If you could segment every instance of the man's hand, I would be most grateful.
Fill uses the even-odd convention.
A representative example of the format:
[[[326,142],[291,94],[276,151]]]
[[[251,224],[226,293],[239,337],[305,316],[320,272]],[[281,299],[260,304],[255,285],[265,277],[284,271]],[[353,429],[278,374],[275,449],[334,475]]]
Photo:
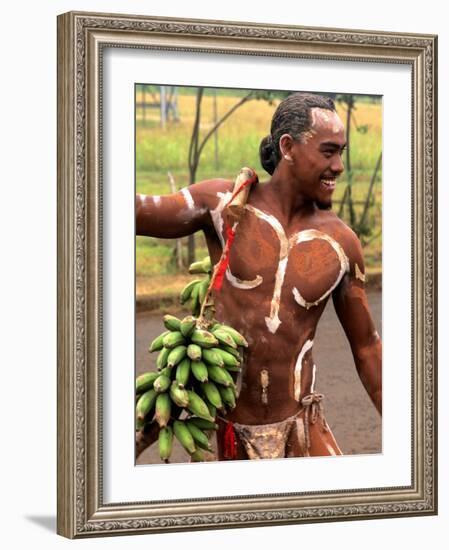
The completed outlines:
[[[152,445],[158,438],[159,432],[159,425],[155,422],[149,423],[151,424],[146,424],[142,430],[136,432],[136,458],[148,447]]]

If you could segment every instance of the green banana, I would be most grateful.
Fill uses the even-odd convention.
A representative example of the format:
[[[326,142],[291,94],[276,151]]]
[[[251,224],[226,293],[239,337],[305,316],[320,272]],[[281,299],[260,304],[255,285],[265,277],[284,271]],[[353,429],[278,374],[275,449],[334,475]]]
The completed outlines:
[[[201,361],[192,361],[191,364],[191,368],[193,376],[199,381],[202,382],[207,382],[208,380],[208,370],[205,364]]]
[[[214,418],[210,415],[208,407],[202,398],[193,391],[187,390],[188,395],[189,399],[189,403],[187,407],[192,413],[201,418],[203,418],[212,422],[214,421]]]
[[[218,424],[209,421],[202,418],[196,417],[190,417],[188,420],[189,423],[193,423],[194,424],[199,428],[203,430],[218,430]]]
[[[219,387],[218,385],[218,390],[220,394],[223,401],[229,408],[234,409],[236,405],[236,401],[235,390],[231,387],[224,387],[220,385]]]
[[[170,367],[166,366],[159,371],[159,375],[163,375],[169,378],[171,378],[172,372],[172,367]]]
[[[195,328],[196,326],[196,319],[194,316],[190,315],[183,318],[180,324],[180,331],[185,338],[189,337]]]
[[[171,409],[171,401],[170,396],[166,393],[161,393],[157,395],[155,407],[155,418],[160,428],[167,426],[170,419]]]
[[[210,351],[215,351],[222,359],[225,366],[228,366],[235,367],[240,365],[240,362],[231,354],[227,352],[220,348],[211,348]]]
[[[170,353],[167,359],[167,366],[172,367],[176,365],[182,361],[186,355],[187,349],[188,348],[184,345],[179,345],[170,351]]]
[[[225,369],[230,372],[233,372],[240,373],[242,370],[240,366],[235,366],[225,365]]]
[[[202,450],[200,449],[196,449],[195,452],[191,453],[190,452],[191,461],[194,462],[201,462],[205,460],[204,454]]]
[[[207,362],[210,365],[218,366],[219,367],[223,367],[224,365],[224,361],[222,357],[222,356],[215,350],[219,348],[215,348],[211,349],[203,349],[202,353],[202,357],[206,363]]]
[[[180,407],[183,408],[187,407],[189,402],[189,398],[186,390],[180,387],[177,381],[173,381],[170,387],[170,396],[173,402]]]
[[[202,382],[201,387],[205,396],[209,402],[213,404],[217,409],[223,409],[223,402],[219,391],[216,385],[212,382],[208,382],[203,384]]]
[[[149,352],[160,351],[163,347],[163,338],[171,332],[169,331],[165,331],[157,337],[152,341],[149,347]]]
[[[215,419],[217,415],[217,408],[209,402],[206,403],[210,414],[210,416],[215,422]]]
[[[225,351],[231,354],[232,355],[241,362],[242,360],[242,355],[239,350],[237,347],[237,349],[223,344],[219,347]]]
[[[227,387],[232,387],[235,385],[233,379],[229,373],[226,369],[215,366],[210,366],[208,369],[209,379],[219,384],[223,385]]]
[[[191,342],[200,346],[203,348],[210,348],[218,345],[218,341],[214,335],[210,332],[206,330],[202,329],[195,329],[191,336]]]
[[[212,330],[219,328],[228,332],[238,346],[248,347],[248,343],[244,337],[237,331],[233,328],[227,325],[219,324],[214,326]]]
[[[198,295],[199,303],[202,305],[205,299],[210,282],[210,278],[205,278],[199,286],[199,290]]]
[[[170,387],[171,381],[169,377],[161,373],[155,381],[153,386],[156,393],[161,393],[166,392],[169,387]]]
[[[200,361],[202,356],[202,349],[199,345],[195,344],[189,344],[187,348],[187,354],[189,358],[193,361]]]
[[[140,418],[136,418],[135,429],[136,431],[140,431],[145,425],[145,420]]]
[[[178,384],[180,388],[184,388],[187,384],[189,379],[191,363],[190,358],[186,357],[177,365],[175,377]]]
[[[207,257],[203,258],[202,262],[204,270],[208,273],[211,273],[213,268],[210,256],[205,256]]]
[[[201,283],[201,279],[193,288],[191,294],[191,308],[193,315],[198,315],[200,311],[200,307],[201,305],[199,302],[199,286]]]
[[[179,420],[175,420],[173,424],[173,430],[176,437],[181,444],[187,451],[190,454],[195,452],[196,446],[193,438],[189,430],[184,422]]]
[[[189,423],[187,420],[185,423],[194,441],[195,445],[207,450],[211,451],[212,449],[208,438],[206,434],[199,428],[194,424]]]
[[[211,273],[212,267],[211,261],[209,256],[208,256],[199,261],[194,262],[189,266],[188,270],[190,274]]]
[[[185,339],[180,331],[173,331],[175,332],[171,332],[164,337],[163,340],[164,347],[172,349],[180,345],[185,343]]]
[[[160,457],[164,462],[168,461],[172,451],[173,437],[173,431],[170,426],[166,426],[159,431],[158,442],[159,451]]]
[[[148,414],[155,404],[157,397],[157,393],[154,389],[150,389],[141,396],[138,401],[136,405],[136,414],[137,418],[143,420],[147,414]]]
[[[158,370],[160,370],[167,366],[168,357],[171,351],[169,348],[164,347],[160,352],[157,358],[156,362],[156,366]]]
[[[147,372],[142,374],[136,378],[136,393],[142,393],[152,388],[155,380],[158,378],[159,374],[158,372]]]
[[[180,300],[181,304],[185,304],[189,299],[191,296],[193,288],[200,282],[201,282],[201,279],[195,279],[187,284],[182,290],[180,296]]]
[[[181,322],[178,318],[172,315],[167,314],[163,316],[163,320],[165,327],[170,331],[179,331]]]
[[[228,346],[235,349],[237,348],[237,345],[234,340],[229,333],[222,329],[218,328],[219,329],[212,330],[212,333],[217,339],[220,343]]]

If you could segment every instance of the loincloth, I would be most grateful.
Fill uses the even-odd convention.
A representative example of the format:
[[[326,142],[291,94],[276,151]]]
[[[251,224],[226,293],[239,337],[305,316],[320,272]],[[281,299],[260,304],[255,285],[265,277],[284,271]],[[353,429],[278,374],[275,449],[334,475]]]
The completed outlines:
[[[248,425],[237,423],[231,423],[236,436],[244,448],[249,459],[259,459],[293,457],[322,456],[342,455],[342,453],[325,419],[322,401],[324,397],[322,394],[313,393],[304,397],[301,401],[302,407],[296,414],[278,422],[260,425]],[[235,458],[232,453],[224,458]],[[221,419],[229,425],[228,421]]]

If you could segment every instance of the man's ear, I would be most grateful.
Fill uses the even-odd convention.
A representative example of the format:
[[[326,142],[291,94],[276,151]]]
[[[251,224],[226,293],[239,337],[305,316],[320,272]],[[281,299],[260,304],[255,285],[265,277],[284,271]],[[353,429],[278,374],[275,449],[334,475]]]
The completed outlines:
[[[291,156],[291,151],[293,143],[293,139],[290,135],[286,133],[281,136],[279,140],[279,147],[281,155],[286,161],[290,163],[294,161],[293,160]]]

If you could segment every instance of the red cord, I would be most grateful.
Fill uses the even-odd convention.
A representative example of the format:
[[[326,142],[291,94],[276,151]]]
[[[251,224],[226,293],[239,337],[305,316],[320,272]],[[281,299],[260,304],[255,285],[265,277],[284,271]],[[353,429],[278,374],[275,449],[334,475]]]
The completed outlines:
[[[232,422],[227,421],[226,426],[223,438],[223,443],[224,449],[223,453],[225,459],[237,459],[236,438],[234,428]]]
[[[225,222],[225,226],[227,241],[220,260],[216,268],[212,289],[219,290],[221,289],[225,273],[229,264],[230,258],[230,252],[235,236],[235,231],[231,228]],[[247,186],[257,182],[258,180],[257,175],[253,170],[253,176],[245,181],[233,194],[225,207],[226,208],[241,191]]]

